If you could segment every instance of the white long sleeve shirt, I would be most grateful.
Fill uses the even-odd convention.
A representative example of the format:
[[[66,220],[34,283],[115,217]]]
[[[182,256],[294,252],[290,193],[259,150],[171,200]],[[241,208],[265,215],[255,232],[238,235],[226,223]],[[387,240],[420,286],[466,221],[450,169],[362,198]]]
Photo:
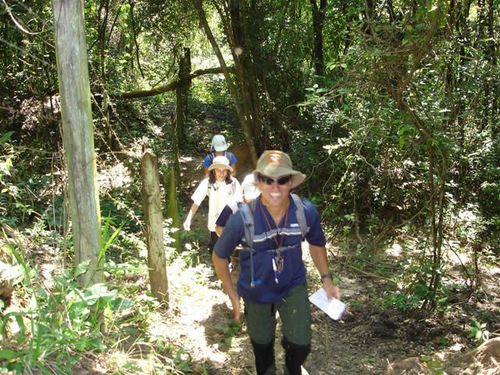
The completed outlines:
[[[241,187],[239,181],[233,177],[231,184],[226,184],[226,181],[220,182],[216,181],[214,184],[209,184],[209,178],[202,180],[191,197],[191,198],[196,205],[200,206],[205,198],[208,194],[209,198],[208,223],[207,226],[210,231],[215,231],[215,224],[217,219],[227,203],[233,200],[241,200],[242,198]]]

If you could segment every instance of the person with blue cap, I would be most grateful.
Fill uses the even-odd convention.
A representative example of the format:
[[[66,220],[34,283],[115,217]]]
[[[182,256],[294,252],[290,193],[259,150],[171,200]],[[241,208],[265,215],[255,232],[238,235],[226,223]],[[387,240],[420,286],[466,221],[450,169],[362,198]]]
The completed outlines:
[[[228,147],[225,138],[222,134],[216,134],[212,139],[210,150],[210,153],[206,155],[203,162],[203,166],[205,171],[205,176],[208,176],[208,169],[213,162],[214,158],[218,156],[225,156],[229,162],[229,166],[232,166],[234,169],[234,164],[238,161],[235,155],[229,151],[227,151]]]

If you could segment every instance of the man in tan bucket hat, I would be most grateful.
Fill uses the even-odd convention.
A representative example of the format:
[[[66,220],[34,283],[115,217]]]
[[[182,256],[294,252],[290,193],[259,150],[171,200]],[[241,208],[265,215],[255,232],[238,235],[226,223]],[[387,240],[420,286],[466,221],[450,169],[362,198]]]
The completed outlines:
[[[248,330],[254,351],[257,374],[271,375],[276,373],[274,350],[276,319],[276,311],[278,311],[282,322],[282,344],[285,350],[285,374],[297,375],[301,374],[301,367],[310,351],[311,335],[311,322],[306,283],[306,271],[302,258],[301,242],[305,239],[309,244],[309,251],[320,276],[328,298],[340,298],[339,288],[334,285],[329,269],[325,246],[326,242],[317,210],[311,202],[289,192],[304,181],[305,175],[294,169],[289,155],[281,151],[265,151],[258,160],[254,174],[256,183],[261,193],[259,197],[230,217],[225,228],[215,246],[212,258],[218,275],[231,301],[235,320],[239,322],[241,317],[240,295],[245,303],[245,313]],[[240,252],[240,271],[236,290],[232,283],[227,260],[239,243],[244,248]]]

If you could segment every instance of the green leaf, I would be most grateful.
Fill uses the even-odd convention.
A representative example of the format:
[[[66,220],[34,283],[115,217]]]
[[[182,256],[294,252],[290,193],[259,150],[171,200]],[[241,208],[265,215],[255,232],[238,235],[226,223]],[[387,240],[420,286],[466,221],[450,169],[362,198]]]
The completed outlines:
[[[74,270],[74,277],[76,278],[88,271],[90,260],[85,260],[87,261],[82,262],[79,264],[77,266]]]
[[[113,312],[114,311],[124,310],[134,306],[134,302],[131,300],[127,298],[115,298],[117,299],[113,299],[110,303],[110,308]]]
[[[15,352],[11,350],[7,349],[2,349],[4,350],[0,350],[0,358],[3,359],[10,361],[19,357],[19,352]]]
[[[6,133],[1,137],[0,138],[0,143],[3,143],[7,141],[12,135],[13,133],[14,135],[14,131],[11,131]]]

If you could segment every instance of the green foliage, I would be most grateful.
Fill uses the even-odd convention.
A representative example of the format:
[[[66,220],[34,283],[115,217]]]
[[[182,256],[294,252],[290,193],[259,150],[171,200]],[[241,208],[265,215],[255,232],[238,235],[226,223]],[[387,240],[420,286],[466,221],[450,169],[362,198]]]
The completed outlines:
[[[131,307],[133,303],[119,294],[117,290],[101,284],[81,290],[75,280],[79,272],[87,271],[85,267],[68,272],[63,270],[62,275],[53,279],[53,289],[48,289],[41,280],[38,272],[26,263],[23,246],[19,242],[17,250],[13,243],[7,242],[8,249],[14,256],[24,271],[24,288],[21,292],[29,296],[30,303],[24,311],[14,311],[4,314],[0,328],[0,334],[5,343],[5,350],[1,351],[3,369],[19,371],[37,368],[46,373],[49,364],[54,365],[63,373],[69,373],[70,367],[79,360],[81,353],[89,351],[99,352],[104,349],[103,338],[100,329],[100,322],[103,317],[107,324],[114,324],[114,314]],[[13,326],[14,323],[19,334],[6,336],[8,326]],[[15,354],[8,349],[13,344],[19,349]]]
[[[224,336],[224,341],[218,344],[219,348],[223,349],[226,348],[231,347],[234,337],[239,333],[241,329],[241,325],[235,321],[231,321],[233,322],[228,326],[220,325],[216,325],[215,328],[220,331],[221,331]]]
[[[443,368],[443,363],[439,360],[435,358],[425,355],[421,358],[425,364],[428,370],[429,370],[433,373],[431,374],[440,375],[444,375],[445,373],[442,368]]]
[[[154,310],[158,309],[158,301],[120,282],[120,275],[137,271],[146,272],[146,267],[137,267],[111,262],[105,264],[103,271],[117,281],[81,288],[77,281],[79,275],[88,271],[88,263],[79,265],[71,270],[61,269],[60,274],[52,278],[50,283],[43,279],[39,271],[29,263],[22,242],[13,243],[6,238],[4,252],[10,254],[23,272],[23,287],[17,290],[18,298],[26,299],[27,305],[3,314],[0,320],[0,337],[2,344],[0,351],[0,371],[13,371],[20,373],[37,369],[45,374],[71,374],[73,366],[91,353],[97,355],[106,353],[106,357],[112,357],[119,349],[115,346],[133,335],[140,341],[149,342],[156,345],[155,354],[147,366],[153,366],[159,373],[169,373],[190,372],[190,359],[181,348],[175,348],[169,343],[146,334]],[[109,216],[104,223],[102,244],[105,251],[118,239],[119,228],[110,233],[112,225]],[[130,358],[123,368],[140,373],[144,372],[144,364]]]
[[[4,222],[13,227],[18,226],[24,226],[35,220],[36,221],[42,220],[45,227],[59,229],[62,225],[62,198],[52,196],[56,178],[47,173],[47,155],[43,153],[38,153],[32,150],[20,147],[9,140],[13,133],[11,132],[4,135],[0,144],[3,154],[0,158],[0,222]],[[30,161],[24,163],[25,159]]]
[[[471,324],[470,328],[469,329],[469,337],[470,337],[477,341],[481,343],[489,339],[489,332],[487,328],[487,324],[486,323],[482,323],[476,320],[474,320]]]
[[[32,207],[26,204],[24,199],[26,191],[23,184],[15,184],[16,178],[14,177],[17,173],[17,168],[13,167],[20,153],[16,151],[14,145],[9,142],[10,138],[15,132],[9,132],[0,137],[0,148],[2,151],[2,155],[0,158],[0,212],[2,212],[2,221],[6,222],[11,225],[15,225],[27,215],[30,215],[33,211]],[[6,217],[8,212],[10,217]],[[18,215],[22,217],[19,219]]]
[[[296,137],[307,149],[299,144],[293,144],[301,160],[316,159],[316,167],[312,163],[303,170],[311,171],[313,186],[321,192],[323,218],[336,226],[338,235],[345,237],[345,247],[351,249],[353,233],[367,243],[381,241],[388,232],[386,228],[409,221],[420,229],[417,234],[429,238],[418,251],[423,255],[411,265],[400,280],[401,289],[387,297],[387,304],[406,310],[429,304],[442,310],[447,302],[445,287],[439,280],[446,273],[441,264],[443,251],[440,244],[456,236],[487,251],[498,245],[498,183],[498,132],[494,132],[497,114],[486,103],[492,103],[490,87],[485,68],[496,77],[499,71],[485,56],[471,45],[472,39],[480,44],[480,35],[473,32],[467,42],[457,34],[451,38],[442,38],[439,30],[447,23],[446,12],[438,7],[419,7],[412,18],[404,11],[410,4],[401,2],[393,15],[389,15],[375,3],[371,12],[370,32],[366,36],[363,21],[355,17],[356,5],[348,7],[355,21],[350,24],[355,30],[359,26],[359,39],[354,39],[346,53],[333,56],[327,66],[330,80],[306,89],[306,101],[300,105],[301,114],[312,121],[312,127],[323,126],[321,141]],[[419,46],[428,38],[432,24],[437,29],[431,41],[433,51],[444,58],[439,62]],[[441,209],[443,213],[444,231],[438,232],[435,222]],[[441,186],[445,198],[440,201],[428,199],[430,194],[436,195]],[[480,28],[475,17],[468,21]],[[321,146],[327,152],[326,156],[319,151]],[[433,241],[441,235],[446,238]]]
[[[192,244],[188,242],[184,245],[186,250],[180,253],[180,255],[185,263],[186,266],[191,267],[192,267],[200,263],[200,251],[198,247],[193,248]],[[189,238],[193,238],[192,236]]]
[[[435,301],[436,295],[428,287],[428,279],[431,278],[434,272],[434,268],[432,264],[423,265],[419,263],[417,259],[407,258],[401,266],[403,268],[400,274],[397,275],[396,280],[400,288],[396,290],[387,290],[385,293],[385,299],[381,306],[388,307],[393,307],[403,311],[409,311],[418,309],[423,307],[425,301]]]
[[[5,221],[5,216],[7,212],[11,212],[8,207],[12,205],[11,202],[15,200],[18,195],[17,189],[12,183],[8,182],[4,176],[8,176],[12,167],[12,163],[14,158],[14,152],[12,148],[8,145],[3,143],[12,135],[12,132],[5,134],[2,138],[2,142],[0,142],[0,146],[3,152],[0,161],[0,210]],[[10,224],[14,224],[11,217]]]
[[[227,87],[225,80],[218,77],[213,78],[208,78],[202,82],[194,82],[192,86],[193,97],[194,96],[199,100],[204,103],[209,103],[216,106],[229,106],[233,103]]]
[[[401,291],[386,294],[385,300],[382,305],[384,307],[394,307],[402,311],[409,311],[417,309],[421,307],[423,301],[422,297],[417,294],[408,294]]]
[[[112,225],[111,217],[108,215],[104,221],[104,226],[101,231],[101,242],[100,240],[101,247],[99,253],[99,258],[97,263],[101,263],[105,259],[105,255],[107,254],[110,247],[116,239],[122,228],[122,225],[116,229],[109,235],[109,231]]]
[[[10,175],[10,170],[12,166],[12,161],[14,157],[14,151],[12,146],[7,143],[7,142],[14,133],[15,132],[10,132],[3,134],[0,138],[0,146],[3,152],[0,161],[0,182],[2,182],[4,175]]]

